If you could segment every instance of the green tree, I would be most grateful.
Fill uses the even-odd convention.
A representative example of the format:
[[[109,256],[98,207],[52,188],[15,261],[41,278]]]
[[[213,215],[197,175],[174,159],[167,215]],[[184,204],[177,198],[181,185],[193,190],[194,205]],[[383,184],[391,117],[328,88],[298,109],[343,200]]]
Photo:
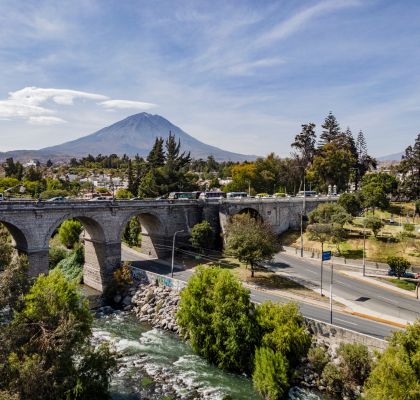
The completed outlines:
[[[74,248],[75,244],[79,242],[79,237],[83,229],[81,223],[76,220],[65,220],[61,225],[58,231],[59,238],[61,243],[68,248]]]
[[[188,338],[194,351],[218,367],[239,372],[251,372],[251,357],[253,353],[257,338],[255,323],[254,307],[251,302],[249,290],[244,288],[241,284],[229,271],[213,267],[207,268],[199,267],[188,283],[187,287],[182,291],[177,317],[177,321],[183,336]]]
[[[270,225],[269,225],[258,219],[253,218],[250,214],[237,214],[230,219],[225,228],[225,237],[226,251],[242,262],[244,262],[251,267],[251,275],[253,278],[255,266],[259,263],[271,260],[274,255],[278,250],[278,243],[277,238]]]
[[[0,271],[2,271],[12,260],[13,255],[14,253],[14,249],[11,243],[11,237],[8,231],[5,226],[0,223]]]
[[[133,194],[127,189],[121,188],[117,190],[115,197],[118,199],[129,199],[133,197]]]
[[[339,358],[339,365],[343,372],[343,376],[346,384],[363,385],[370,373],[372,365],[372,358],[366,346],[358,343],[341,343],[337,351],[337,354]]]
[[[257,308],[257,322],[260,332],[262,346],[267,347],[285,356],[291,368],[295,368],[299,363],[302,357],[306,355],[311,342],[311,337],[304,324],[303,317],[297,305],[293,303],[289,303],[282,305],[277,304],[267,301]]]
[[[155,173],[151,170],[144,175],[139,184],[138,191],[138,196],[140,197],[149,198],[153,198],[159,196],[160,193],[159,188],[156,181]]]
[[[416,320],[413,324],[409,325],[405,331],[395,332],[392,337],[389,346],[380,357],[365,384],[365,398],[372,400],[418,400],[420,397],[420,320]]]
[[[9,314],[13,314],[15,311],[19,311],[22,307],[23,299],[29,288],[30,284],[27,274],[29,266],[26,256],[11,257],[0,275],[0,310],[4,310],[8,305]],[[0,253],[4,250],[4,246],[0,243]],[[0,361],[0,371],[1,369],[1,359]],[[1,328],[0,330],[0,337],[1,335]],[[1,377],[1,371],[0,373],[0,379]]]
[[[387,258],[387,262],[389,266],[391,271],[400,279],[400,277],[404,275],[405,272],[409,269],[411,265],[409,261],[403,257],[395,256],[391,256]]]
[[[299,163],[305,170],[312,161],[314,157],[316,152],[316,148],[315,146],[316,142],[315,125],[314,123],[309,123],[307,124],[302,124],[302,131],[297,135],[295,137],[294,141],[291,146],[297,149],[298,153],[296,156],[299,161]]]
[[[136,216],[132,218],[131,218],[125,229],[123,236],[124,241],[130,246],[139,246],[141,243],[141,224],[138,217]]]
[[[204,222],[198,223],[192,228],[190,241],[193,247],[197,249],[201,252],[206,248],[212,248],[214,241],[215,237],[215,233],[212,227],[209,222],[205,220]]]
[[[333,224],[337,224],[341,226],[352,221],[351,215],[344,209],[341,205],[332,203],[326,203],[324,204],[319,204],[313,211],[309,213],[309,223],[314,224],[312,223]]]
[[[339,198],[338,201],[338,205],[342,206],[345,210],[348,213],[353,216],[357,216],[362,210],[362,201],[361,196],[357,193],[342,193]]]
[[[400,187],[400,191],[403,196],[407,198],[416,200],[420,198],[420,134],[418,134],[415,140],[414,146],[409,145],[406,149],[401,162],[398,167],[398,171],[403,174],[402,181]]]
[[[355,179],[355,190],[358,190],[359,188],[360,181],[367,172],[371,169],[376,169],[377,165],[377,161],[372,157],[368,154],[366,141],[363,132],[359,131],[355,144],[356,148],[357,159]]]
[[[149,171],[160,167],[164,165],[165,160],[165,156],[163,148],[164,141],[163,138],[160,138],[156,137],[155,142],[147,158],[148,167]]]
[[[92,317],[89,311],[87,303],[81,299],[74,284],[68,282],[59,271],[54,270],[47,276],[40,275],[25,296],[21,309],[16,311],[12,322],[0,329],[0,340],[4,345],[0,351],[0,390],[18,394],[21,400],[59,400],[74,399],[81,400],[110,398],[108,391],[110,376],[116,365],[115,358],[106,345],[94,349],[90,343]]]
[[[255,355],[254,371],[252,377],[255,389],[262,395],[264,399],[271,400],[276,400],[282,398],[286,394],[289,387],[288,374],[288,363],[286,358],[282,353],[276,352],[267,347],[257,348]]]
[[[328,115],[325,119],[323,124],[322,125],[323,130],[320,136],[321,144],[322,145],[329,143],[330,143],[336,139],[340,134],[340,127],[338,122],[336,118],[332,113],[331,110]]]
[[[369,216],[364,219],[364,223],[363,223],[365,227],[371,230],[375,237],[377,237],[378,234],[384,225],[381,219],[377,217],[373,216]]]
[[[397,188],[397,181],[395,177],[389,174],[380,172],[382,173],[377,173],[367,174],[363,177],[362,182],[362,187],[361,191],[364,201],[364,207],[372,208],[374,210],[375,208],[386,209],[389,205],[389,200],[388,195],[394,193]]]
[[[349,146],[345,143],[340,143],[333,141],[325,144],[319,149],[308,172],[311,177],[320,191],[327,192],[328,186],[336,185],[338,193],[347,190],[351,174],[351,169],[354,165],[356,161]]]

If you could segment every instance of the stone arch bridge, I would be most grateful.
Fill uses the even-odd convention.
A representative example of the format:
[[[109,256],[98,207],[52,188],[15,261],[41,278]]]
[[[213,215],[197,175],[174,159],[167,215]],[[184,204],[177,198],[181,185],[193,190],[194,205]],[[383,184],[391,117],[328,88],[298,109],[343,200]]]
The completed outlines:
[[[0,222],[6,226],[14,239],[15,246],[19,252],[27,254],[30,268],[29,273],[33,276],[48,272],[48,260],[49,240],[63,221],[74,218],[79,220],[84,228],[85,257],[84,276],[85,284],[102,291],[111,278],[114,270],[121,262],[121,236],[128,222],[133,216],[138,216],[142,227],[142,252],[160,258],[167,256],[170,251],[173,236],[176,231],[185,231],[178,237],[180,242],[188,240],[188,232],[195,224],[207,219],[218,234],[222,231],[228,218],[236,213],[250,212],[271,224],[278,234],[290,228],[297,229],[300,225],[300,219],[303,203],[301,198],[291,199],[250,199],[213,201],[187,200],[156,200],[89,202],[84,201],[50,202],[34,202],[4,201],[0,202]],[[306,212],[312,211],[319,202],[330,201],[326,199],[310,199],[306,198]]]

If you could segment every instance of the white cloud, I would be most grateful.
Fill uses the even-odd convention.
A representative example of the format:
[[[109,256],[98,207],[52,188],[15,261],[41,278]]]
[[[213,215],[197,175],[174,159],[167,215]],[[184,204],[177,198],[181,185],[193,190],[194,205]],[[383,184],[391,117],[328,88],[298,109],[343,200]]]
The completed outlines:
[[[249,75],[254,73],[257,69],[274,67],[286,63],[283,59],[275,57],[277,58],[267,58],[249,62],[239,63],[231,66],[227,68],[227,73],[234,75]]]
[[[66,89],[27,87],[16,91],[10,92],[8,98],[4,100],[0,100],[0,118],[5,119],[23,119],[31,124],[42,125],[50,125],[61,124],[67,122],[65,119],[50,115],[59,112],[53,105],[66,106],[72,106],[75,100],[84,100],[93,101],[104,108],[108,111],[123,109],[147,110],[156,106],[155,104],[145,102],[125,100],[112,100],[107,96],[100,94],[86,92]]]
[[[47,126],[60,124],[68,122],[63,119],[58,117],[48,116],[32,116],[34,117],[29,117],[29,118],[28,122],[35,125],[45,125]]]
[[[268,32],[259,37],[255,43],[255,45],[262,46],[271,44],[271,43],[285,38],[289,36],[305,26],[311,19],[339,9],[358,5],[361,3],[357,0],[327,0],[305,9],[301,11],[284,21],[283,21]]]
[[[123,100],[108,100],[98,103],[102,106],[107,109],[128,109],[147,110],[156,107],[156,104],[144,102],[135,101]]]
[[[65,105],[69,105],[73,104],[74,99],[79,98],[93,100],[105,100],[109,97],[102,95],[79,91],[64,89],[45,88],[29,87],[22,88],[24,89],[9,93],[9,100],[15,101],[23,104],[38,105],[50,99],[52,99],[56,104]]]

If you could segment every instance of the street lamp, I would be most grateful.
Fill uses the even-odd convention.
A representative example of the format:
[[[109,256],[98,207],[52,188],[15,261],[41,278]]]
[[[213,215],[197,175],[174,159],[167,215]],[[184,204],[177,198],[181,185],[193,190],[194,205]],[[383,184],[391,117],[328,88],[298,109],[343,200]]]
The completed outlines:
[[[181,231],[176,231],[173,236],[172,254],[171,271],[171,276],[173,279],[174,264],[175,246],[176,235],[179,233],[181,233],[185,231],[183,230],[179,230]]]
[[[365,260],[366,246],[365,248],[366,240],[366,218],[364,218],[363,227],[363,265],[362,263],[363,271],[363,276],[365,276],[365,271],[366,267]]]
[[[303,216],[306,211],[306,190],[305,171],[305,167],[303,167],[303,206],[301,214],[300,224],[301,234],[301,256],[303,259]]]

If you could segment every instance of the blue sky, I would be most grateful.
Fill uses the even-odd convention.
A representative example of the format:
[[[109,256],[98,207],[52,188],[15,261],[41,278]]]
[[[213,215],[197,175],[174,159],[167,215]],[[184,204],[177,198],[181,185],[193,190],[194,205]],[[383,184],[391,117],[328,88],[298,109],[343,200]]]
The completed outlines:
[[[161,115],[204,142],[237,152],[264,155],[272,151],[284,156],[290,153],[290,144],[302,123],[315,122],[319,131],[323,118],[332,110],[344,130],[349,125],[356,135],[361,128],[365,133],[370,151],[375,156],[398,152],[413,142],[420,129],[420,2],[416,0],[393,1],[377,0],[340,0],[166,1],[14,1],[0,0],[0,151],[25,148],[40,148],[83,136],[134,113],[144,111]]]

